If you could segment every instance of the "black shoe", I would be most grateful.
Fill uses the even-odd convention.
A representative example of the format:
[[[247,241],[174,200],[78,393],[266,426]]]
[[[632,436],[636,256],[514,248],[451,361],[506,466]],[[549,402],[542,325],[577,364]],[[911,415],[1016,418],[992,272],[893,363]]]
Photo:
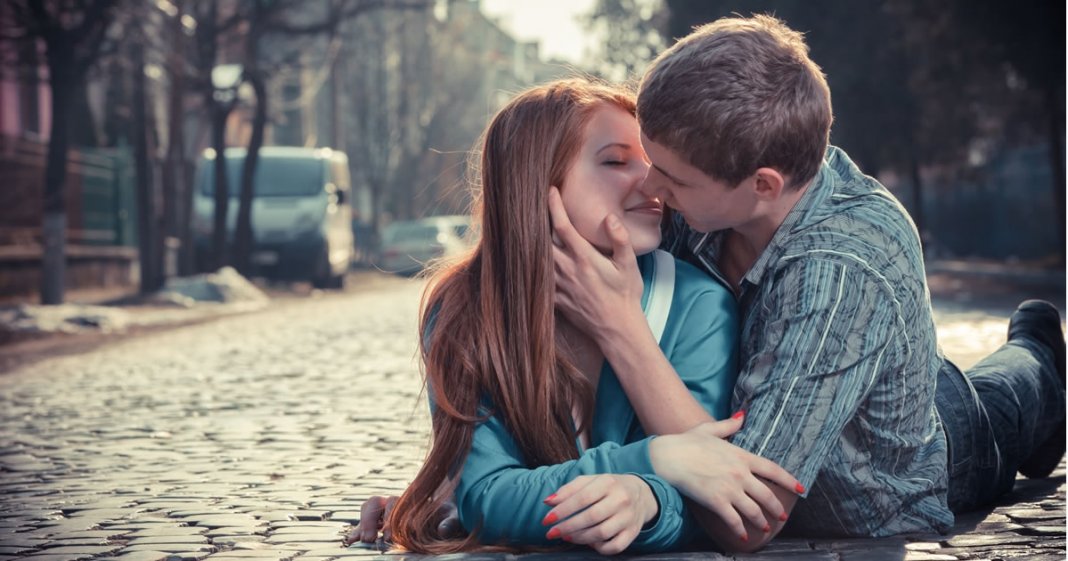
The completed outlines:
[[[1066,346],[1059,313],[1055,306],[1043,300],[1028,300],[1019,305],[1017,309],[1010,318],[1008,339],[1028,338],[1049,347],[1053,352],[1058,375],[1063,389],[1065,385],[1065,360]],[[1020,465],[1019,472],[1029,478],[1043,478],[1048,476],[1059,464],[1065,453],[1066,432],[1063,418],[1059,428]]]

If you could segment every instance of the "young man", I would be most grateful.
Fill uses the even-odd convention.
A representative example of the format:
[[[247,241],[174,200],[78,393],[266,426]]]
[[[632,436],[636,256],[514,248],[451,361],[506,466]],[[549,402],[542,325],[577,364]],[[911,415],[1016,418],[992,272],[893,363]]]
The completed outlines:
[[[944,359],[937,345],[918,234],[903,207],[875,180],[862,174],[842,151],[827,145],[832,117],[829,91],[820,69],[810,60],[801,35],[770,16],[723,19],[698,29],[657,58],[640,86],[638,110],[643,144],[653,166],[643,188],[678,213],[668,225],[665,246],[732,288],[741,308],[741,367],[733,404],[745,413],[745,427],[731,436],[709,424],[653,440],[649,454],[658,473],[704,508],[694,509],[708,534],[727,550],[757,550],[781,530],[789,517],[791,531],[802,535],[881,536],[914,531],[944,531],[953,524],[953,513],[975,508],[1012,488],[1016,470],[1034,478],[1050,474],[1064,454],[1064,340],[1058,312],[1050,304],[1031,301],[1020,306],[1009,324],[1009,342],[965,375]],[[638,304],[641,287],[624,229],[610,217],[605,224],[616,245],[612,257],[602,256],[574,233],[554,191],[549,202],[560,245],[556,250],[560,309],[596,337],[646,427],[700,416],[687,402],[685,390],[652,339]],[[760,457],[777,463],[801,481],[798,489],[783,489],[761,477]]]

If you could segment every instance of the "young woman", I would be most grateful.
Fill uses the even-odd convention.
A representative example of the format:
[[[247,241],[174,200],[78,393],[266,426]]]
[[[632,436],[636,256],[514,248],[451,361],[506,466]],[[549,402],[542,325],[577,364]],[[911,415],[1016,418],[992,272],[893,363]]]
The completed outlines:
[[[524,549],[587,544],[605,554],[628,549],[667,550],[689,542],[693,526],[678,492],[655,475],[648,454],[648,437],[614,374],[592,339],[555,312],[553,241],[547,198],[554,185],[578,233],[605,252],[613,250],[605,224],[621,223],[628,231],[645,285],[644,305],[664,352],[695,399],[712,418],[725,419],[736,372],[737,321],[734,299],[726,289],[686,263],[651,254],[659,243],[663,204],[638,190],[650,166],[641,147],[633,97],[628,92],[580,79],[550,83],[521,93],[494,117],[483,137],[477,207],[482,236],[470,256],[436,273],[423,302],[421,347],[432,412],[432,445],[421,471],[387,517],[395,544],[415,552],[438,553],[496,548]],[[444,538],[437,529],[442,505],[454,499],[466,537]]]

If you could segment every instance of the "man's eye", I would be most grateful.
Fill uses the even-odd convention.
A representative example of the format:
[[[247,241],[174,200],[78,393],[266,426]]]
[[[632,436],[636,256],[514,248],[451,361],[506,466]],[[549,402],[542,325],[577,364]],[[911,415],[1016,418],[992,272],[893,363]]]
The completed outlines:
[[[604,162],[604,165],[615,166],[619,166],[626,165],[626,161],[616,160],[610,160]]]

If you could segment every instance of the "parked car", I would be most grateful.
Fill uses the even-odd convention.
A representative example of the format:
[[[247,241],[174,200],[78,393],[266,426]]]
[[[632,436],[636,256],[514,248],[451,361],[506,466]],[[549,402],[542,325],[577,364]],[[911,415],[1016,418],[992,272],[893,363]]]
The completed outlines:
[[[398,274],[413,274],[419,272],[431,261],[438,258],[455,256],[467,250],[470,245],[467,237],[471,217],[462,215],[448,215],[431,217],[410,221],[400,221],[392,223],[385,228],[382,235],[382,242],[379,254],[378,267],[385,271]]]
[[[354,243],[351,222],[351,191],[347,158],[344,153],[326,148],[264,147],[260,151],[254,181],[254,196],[252,208],[253,250],[251,261],[259,275],[279,280],[308,280],[318,288],[341,288],[354,257]],[[196,176],[193,224],[195,249],[202,262],[210,254],[214,206],[214,151],[209,149],[200,160]],[[232,240],[239,203],[240,180],[246,152],[241,148],[228,148],[225,153],[230,199],[227,216],[228,230]]]

